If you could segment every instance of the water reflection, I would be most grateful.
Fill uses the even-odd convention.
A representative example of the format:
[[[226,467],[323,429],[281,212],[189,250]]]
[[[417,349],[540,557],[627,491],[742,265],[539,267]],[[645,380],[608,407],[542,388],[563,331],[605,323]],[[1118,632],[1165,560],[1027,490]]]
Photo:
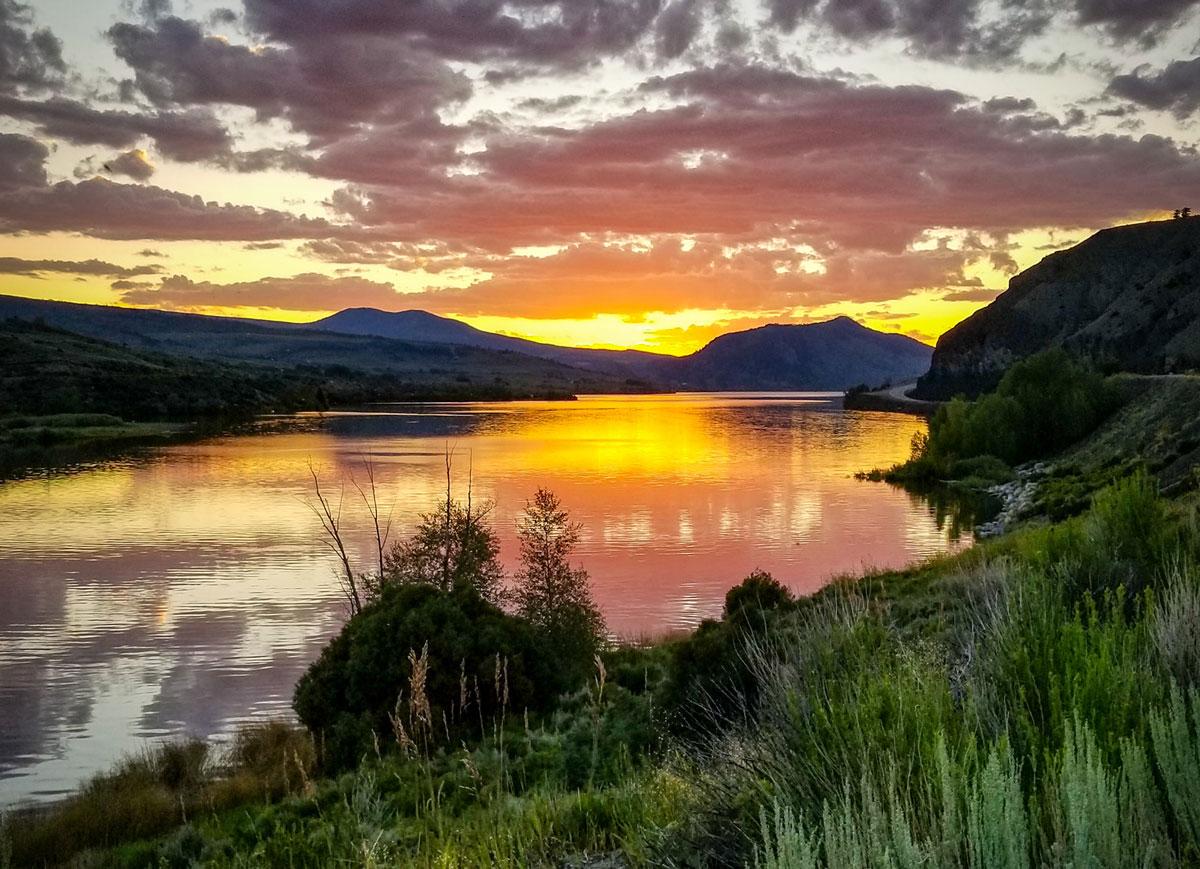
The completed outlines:
[[[719,612],[725,590],[754,568],[767,569],[799,592],[813,591],[836,573],[901,564],[964,544],[963,527],[941,507],[888,486],[854,481],[853,472],[901,459],[920,419],[845,411],[829,396],[725,396],[598,397],[577,402],[403,406],[376,413],[302,417],[292,432],[227,437],[164,449],[145,459],[0,486],[0,804],[60,793],[147,738],[185,731],[203,736],[227,732],[237,721],[286,711],[294,681],[342,622],[340,598],[330,564],[318,543],[319,525],[306,503],[310,463],[330,485],[372,460],[383,498],[395,501],[395,524],[403,530],[442,493],[444,449],[453,446],[460,471],[474,467],[474,497],[491,499],[506,561],[515,555],[514,517],[538,485],[554,488],[585,528],[579,559],[592,573],[597,599],[615,632],[627,635],[652,634],[687,626]],[[363,514],[351,542],[365,564],[370,546]]]

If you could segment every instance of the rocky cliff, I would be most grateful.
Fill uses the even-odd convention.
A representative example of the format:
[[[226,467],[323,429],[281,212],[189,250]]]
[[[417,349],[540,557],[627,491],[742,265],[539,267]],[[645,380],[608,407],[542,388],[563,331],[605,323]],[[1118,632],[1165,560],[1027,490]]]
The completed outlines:
[[[945,333],[938,342],[928,374],[921,378],[916,394],[919,398],[944,399],[961,392],[972,394],[991,387],[1013,361],[1052,346],[1060,346],[1089,357],[1106,370],[1158,373],[1200,369],[1200,217],[1123,226],[1102,231],[1073,247],[1053,254],[1011,280],[1009,288],[990,304]]]

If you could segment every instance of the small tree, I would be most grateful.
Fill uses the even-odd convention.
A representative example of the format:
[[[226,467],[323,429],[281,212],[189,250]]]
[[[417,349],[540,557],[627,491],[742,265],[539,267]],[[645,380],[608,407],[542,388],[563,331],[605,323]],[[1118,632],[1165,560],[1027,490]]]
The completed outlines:
[[[522,567],[515,577],[513,599],[519,614],[535,626],[572,669],[585,676],[605,636],[604,620],[592,598],[587,571],[570,565],[570,558],[579,541],[581,525],[572,522],[557,496],[545,489],[539,489],[517,524]]]
[[[428,584],[445,591],[471,587],[487,600],[495,604],[501,600],[503,572],[499,559],[499,539],[486,522],[492,504],[476,506],[473,502],[469,483],[466,503],[460,502],[452,498],[451,477],[451,455],[446,453],[446,491],[444,500],[435,511],[423,514],[416,530],[410,538],[393,545],[385,557],[380,574],[380,586],[393,582]]]

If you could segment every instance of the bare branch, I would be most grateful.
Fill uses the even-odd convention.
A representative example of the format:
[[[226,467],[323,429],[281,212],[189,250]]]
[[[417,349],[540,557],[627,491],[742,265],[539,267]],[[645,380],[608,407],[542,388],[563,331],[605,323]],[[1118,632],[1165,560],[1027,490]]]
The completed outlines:
[[[339,581],[353,616],[362,610],[362,601],[352,563],[343,540],[341,526],[341,512],[344,499],[344,489],[339,499],[336,511],[330,500],[322,491],[318,474],[310,461],[308,466],[313,482],[315,501],[308,501],[308,505],[321,522],[324,535],[323,543],[339,559],[341,570]]]

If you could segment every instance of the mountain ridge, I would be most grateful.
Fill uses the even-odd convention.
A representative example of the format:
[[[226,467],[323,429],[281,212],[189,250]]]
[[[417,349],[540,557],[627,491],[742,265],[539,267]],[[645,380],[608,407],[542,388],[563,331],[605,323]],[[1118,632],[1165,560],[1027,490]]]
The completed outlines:
[[[370,308],[352,308],[311,323],[305,327],[418,340],[422,337],[459,343],[483,342],[478,346],[503,347],[591,371],[638,377],[676,387],[695,390],[776,389],[842,390],[854,385],[914,378],[927,370],[932,348],[906,336],[875,331],[844,315],[825,321],[803,324],[770,324],[720,335],[692,354],[680,357],[637,350],[614,350],[566,347],[485,332],[463,322],[418,310],[388,312]]]
[[[457,320],[418,310],[386,312],[370,308],[354,308],[305,324],[36,300],[0,295],[0,316],[42,321],[54,327],[140,349],[204,358],[227,359],[277,365],[347,365],[361,370],[418,371],[452,370],[455,377],[481,377],[492,369],[520,369],[522,378],[539,377],[561,389],[573,384],[579,391],[731,390],[843,390],[860,383],[873,384],[916,377],[927,369],[932,348],[905,336],[878,332],[844,316],[813,324],[772,324],[719,336],[685,358],[643,351],[562,347],[483,331]]]

